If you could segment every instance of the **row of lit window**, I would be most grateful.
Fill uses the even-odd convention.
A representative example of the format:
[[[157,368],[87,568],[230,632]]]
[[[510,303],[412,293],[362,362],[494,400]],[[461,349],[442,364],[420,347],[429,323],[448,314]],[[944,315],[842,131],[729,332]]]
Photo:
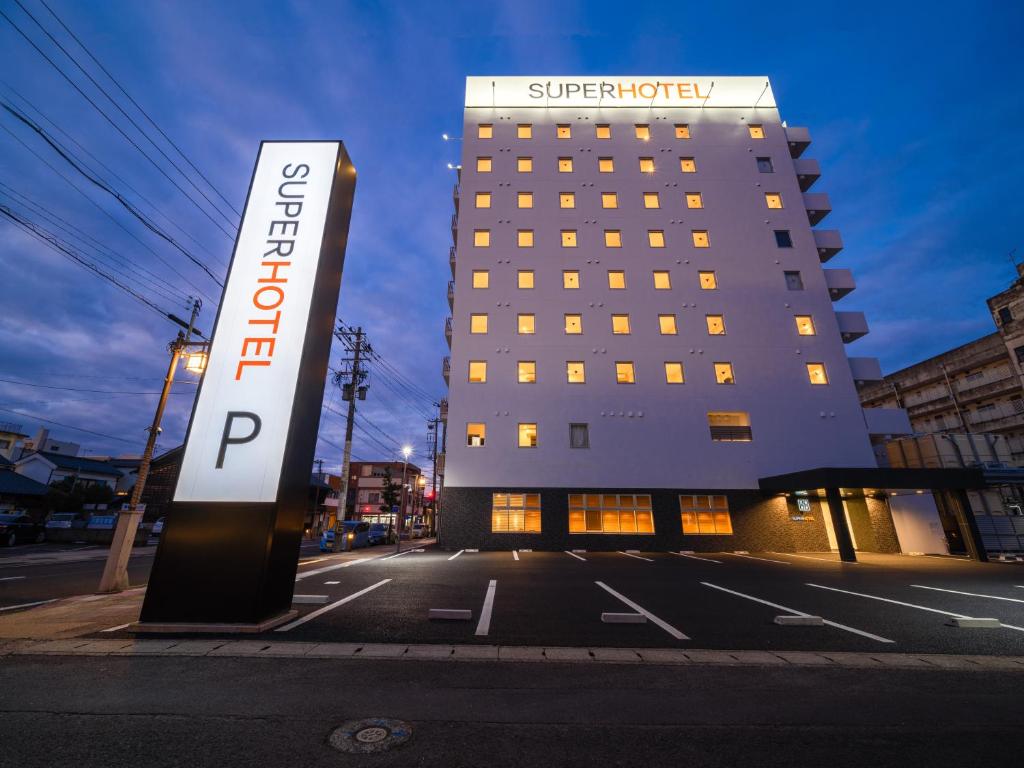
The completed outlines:
[[[702,290],[716,290],[719,286],[717,272],[710,270],[702,270],[697,272],[699,285]],[[621,290],[626,289],[626,274],[624,270],[607,270],[608,289]],[[653,270],[652,274],[654,290],[670,290],[672,286],[670,272],[666,270]],[[534,289],[536,284],[535,271],[531,269],[517,270],[517,288],[522,289]],[[581,289],[581,274],[579,270],[562,270],[563,289]],[[490,289],[490,270],[473,270],[471,284],[473,289]],[[789,290],[803,290],[803,281],[799,271],[784,271],[785,284]]]
[[[536,315],[532,313],[518,313],[517,318],[517,335],[531,335],[536,333]],[[489,329],[489,315],[485,313],[471,313],[470,318],[470,333],[474,335],[488,334]],[[613,335],[627,335],[631,333],[630,314],[610,314]],[[582,313],[565,313],[563,331],[569,335],[578,335],[583,333]],[[726,335],[724,315],[718,314],[705,314],[708,335]],[[811,315],[794,315],[798,335],[805,336],[817,335]],[[658,314],[659,330],[662,335],[676,335],[677,331],[676,314]]]
[[[534,158],[530,156],[518,156],[516,160],[516,169],[518,173],[532,173],[534,169]],[[482,174],[491,173],[493,169],[493,158],[489,156],[477,156],[476,161],[476,172]],[[615,173],[614,157],[598,157],[598,172],[603,173]],[[696,173],[697,167],[695,157],[679,157],[681,173]],[[652,174],[656,171],[654,157],[639,157],[639,169],[641,173]],[[557,162],[557,169],[559,173],[572,173],[574,169],[573,157],[558,157]],[[759,158],[759,169],[763,169]]]
[[[665,384],[684,384],[686,380],[683,363],[679,361],[666,361],[664,365]],[[617,361],[615,365],[615,379],[617,384],[636,384],[635,366],[632,361]],[[584,361],[566,361],[566,381],[570,384],[586,384],[586,366]],[[537,361],[517,361],[517,382],[525,384],[537,383]],[[714,362],[714,373],[717,384],[730,385],[735,383],[733,366],[731,362]],[[827,385],[828,379],[824,363],[806,363],[806,370],[809,382],[814,385]],[[468,364],[468,382],[473,383],[486,383],[488,362],[471,360]]]
[[[661,197],[659,192],[642,192],[642,199],[644,209],[661,209]],[[700,209],[705,206],[701,192],[688,192],[683,194],[687,209]],[[534,192],[520,190],[517,194],[517,207],[521,209],[532,209],[534,205]],[[601,192],[601,204],[603,209],[616,209],[620,206],[617,192]],[[572,192],[559,192],[558,197],[559,209],[574,209],[576,205],[576,194]],[[490,209],[492,204],[492,192],[488,191],[475,192],[475,207],[479,209]],[[781,193],[771,192],[763,194],[768,209],[780,209],[784,208]]]
[[[527,248],[535,247],[535,231],[531,229],[518,229],[517,234],[516,247]],[[473,241],[474,247],[483,248],[491,247],[491,229],[476,229],[473,233]],[[614,248],[622,248],[622,230],[603,230],[605,247]],[[654,248],[666,248],[665,230],[647,230],[648,246]],[[691,230],[691,239],[694,248],[710,248],[709,232],[705,230]],[[569,248],[578,247],[578,230],[560,230],[560,243],[562,247]]]
[[[635,138],[644,141],[649,141],[652,137],[650,124],[634,124],[633,129]],[[603,140],[612,139],[612,125],[605,123],[595,124],[595,138]],[[516,138],[521,139],[533,139],[533,123],[519,123],[516,127]],[[567,123],[555,124],[555,135],[558,140],[565,140],[572,138],[572,125]],[[690,124],[678,124],[674,124],[674,139],[687,140],[691,138]],[[493,139],[493,123],[482,123],[477,125],[477,139]],[[748,136],[753,139],[765,139],[764,128],[762,124],[748,124]]]

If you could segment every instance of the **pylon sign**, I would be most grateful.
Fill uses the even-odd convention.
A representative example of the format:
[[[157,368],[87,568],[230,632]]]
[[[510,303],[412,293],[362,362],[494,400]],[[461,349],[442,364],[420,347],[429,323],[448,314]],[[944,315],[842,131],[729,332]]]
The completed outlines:
[[[217,317],[210,352],[187,434],[180,473],[151,575],[142,613],[142,624],[203,623],[260,624],[285,614],[290,608],[337,305],[356,174],[341,141],[273,142],[262,142]]]

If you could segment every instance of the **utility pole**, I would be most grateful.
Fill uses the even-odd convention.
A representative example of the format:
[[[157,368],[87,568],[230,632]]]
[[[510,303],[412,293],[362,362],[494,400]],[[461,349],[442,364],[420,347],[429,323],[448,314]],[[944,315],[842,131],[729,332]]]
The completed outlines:
[[[171,358],[153,420],[137,473],[137,478],[128,507],[120,512],[115,533],[101,579],[98,592],[119,592],[129,588],[127,566],[135,536],[143,514],[139,506],[150,468],[157,438],[161,430],[160,424],[173,383],[178,363],[183,353],[188,351],[196,319],[202,303],[196,298],[192,305],[191,316],[184,336],[179,330],[177,338],[170,345]]]
[[[436,416],[428,421],[428,436],[431,453],[432,468],[431,475],[431,485],[432,501],[431,505],[432,511],[430,524],[431,532],[436,534],[437,506],[438,499],[437,486],[437,461],[439,430],[440,418]],[[440,407],[439,403],[434,405]]]
[[[350,375],[349,384],[343,384],[346,371],[339,371],[335,376],[335,383],[342,386],[343,400],[347,400],[348,404],[341,476],[338,521],[347,518],[347,496],[349,481],[356,399],[365,400],[367,387],[362,385],[367,375],[361,365],[362,352],[372,352],[361,327],[351,330],[340,325],[335,336],[346,344],[346,349],[352,354],[350,371],[346,372]],[[322,530],[326,523],[326,511],[321,526]]]

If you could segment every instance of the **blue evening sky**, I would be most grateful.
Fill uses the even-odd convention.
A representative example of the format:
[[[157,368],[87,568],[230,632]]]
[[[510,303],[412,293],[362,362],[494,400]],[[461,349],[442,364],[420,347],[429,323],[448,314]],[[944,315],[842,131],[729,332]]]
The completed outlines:
[[[53,9],[237,208],[241,208],[260,138],[343,138],[360,173],[339,311],[346,323],[364,325],[379,354],[437,399],[441,397],[451,188],[459,144],[441,142],[441,132],[459,133],[466,74],[768,74],[788,124],[808,126],[823,174],[814,190],[829,192],[834,210],[823,226],[840,229],[847,247],[828,265],[853,269],[859,288],[838,306],[867,312],[872,333],[849,347],[850,354],[880,357],[887,372],[993,330],[984,301],[1015,277],[1007,254],[1016,247],[1022,260],[1020,178],[1024,92],[1019,49],[1024,26],[1024,5],[1008,2],[853,3],[503,2],[154,2],[46,0]],[[0,418],[36,431],[40,417],[100,434],[51,425],[51,433],[100,453],[140,453],[167,359],[163,348],[177,330],[167,321],[0,219],[0,378],[69,389],[35,388],[0,381]],[[209,331],[220,291],[202,272],[79,176],[23,124],[0,112],[0,204],[25,212],[9,189],[29,198],[133,264],[132,284],[166,308],[184,312],[182,295],[201,291],[209,296],[199,326]],[[0,93],[4,101],[39,110],[68,135],[56,134],[149,211],[222,277],[232,243],[140,155],[0,17]],[[425,417],[375,372],[355,450],[360,458],[387,458],[397,442],[411,441],[424,461]],[[0,7],[99,103],[124,123],[12,0]],[[317,455],[336,470],[342,431],[340,395],[330,387]],[[163,426],[162,450],[181,442],[195,386],[183,374]],[[19,1],[84,64],[90,64],[38,0]]]

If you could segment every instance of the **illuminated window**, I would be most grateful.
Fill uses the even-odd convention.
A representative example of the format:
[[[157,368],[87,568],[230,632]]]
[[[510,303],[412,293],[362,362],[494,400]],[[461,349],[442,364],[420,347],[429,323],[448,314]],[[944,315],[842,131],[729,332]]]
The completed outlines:
[[[486,334],[488,331],[488,314],[471,314],[470,321],[470,334]]]
[[[692,230],[692,241],[695,248],[705,248],[709,247],[709,236],[707,230]]]
[[[517,247],[533,247],[534,243],[534,234],[533,230],[517,230]]]
[[[613,314],[611,317],[613,334],[618,335],[625,335],[630,333],[630,329],[629,314]]]
[[[564,329],[566,334],[582,334],[582,316],[579,314],[564,314]]]
[[[485,439],[486,427],[484,423],[467,423],[467,445],[470,447],[482,447],[485,443]]]
[[[490,173],[492,169],[492,157],[477,157],[477,167],[476,169],[478,173]]]
[[[588,424],[582,423],[570,423],[570,449],[589,449],[589,429]]]
[[[540,494],[512,493],[493,493],[492,498],[492,533],[541,533],[541,509]]]
[[[469,361],[469,368],[468,381],[471,383],[486,383],[487,364],[486,361]]]
[[[644,207],[650,209],[655,209],[660,208],[660,203],[659,194],[656,192],[644,192],[643,197]]]
[[[560,124],[556,126],[556,135],[557,139],[567,139],[571,138],[571,126],[567,124]]]
[[[518,447],[523,448],[533,448],[537,447],[537,423],[518,423]]]
[[[728,505],[727,497],[723,495],[680,495],[679,500],[681,516],[682,530],[683,534],[712,535],[731,535],[733,531]]]
[[[664,232],[659,230],[650,230],[648,233],[649,246],[653,248],[665,248],[665,239]]]
[[[685,197],[687,208],[696,209],[703,208],[702,194],[697,192],[686,193]]]
[[[580,276],[578,271],[572,270],[563,271],[563,289],[578,289],[580,286]]]
[[[685,382],[683,365],[681,362],[665,362],[664,364],[666,383],[671,384],[682,384]]]
[[[795,320],[798,334],[802,336],[811,336],[816,335],[816,330],[811,316],[801,315],[796,315]]]
[[[490,230],[474,230],[474,247],[489,247],[490,243]]]
[[[635,134],[636,138],[645,141],[650,139],[650,130],[648,125],[643,124],[635,125]]]
[[[519,270],[517,274],[517,286],[521,289],[534,289],[534,281],[535,275],[533,270]]]
[[[611,289],[626,289],[625,275],[624,271],[616,270],[608,270],[608,287]]]
[[[661,335],[677,335],[676,316],[672,314],[664,315],[659,315],[659,327]]]
[[[520,173],[528,173],[532,172],[533,166],[533,161],[532,157],[517,157],[517,171]]]
[[[706,324],[709,335],[725,335],[724,316],[720,315],[706,315]]]
[[[535,314],[523,313],[517,315],[517,332],[521,335],[530,335],[535,333]]]
[[[617,202],[617,193],[613,192],[604,192],[601,196],[602,208],[611,209],[615,209],[618,207]]]
[[[564,192],[559,194],[559,202],[560,208],[567,209],[575,208],[575,194],[572,192]]]
[[[583,361],[571,361],[566,363],[567,369],[567,382],[571,384],[580,384],[585,383],[585,365]]]
[[[518,361],[517,366],[517,379],[518,383],[536,383],[536,361]]]
[[[531,192],[520,191],[517,195],[517,202],[518,208],[528,209],[533,207],[533,193]]]
[[[561,230],[561,243],[562,247],[577,247],[577,232],[574,230]]]
[[[758,171],[761,173],[773,173],[774,171],[772,159],[769,157],[757,157],[756,160]]]
[[[675,138],[680,139],[691,139],[689,125],[685,124],[675,124]]]
[[[491,139],[493,136],[493,124],[478,124],[478,139]]]
[[[726,385],[731,385],[735,383],[732,364],[728,362],[716,362],[714,365],[716,383]]]
[[[599,124],[595,126],[595,133],[597,139],[611,139],[611,128],[609,124]]]
[[[491,208],[491,192],[477,192],[475,196],[475,208]]]
[[[621,247],[621,231],[617,230],[605,230],[604,233],[605,247]]]
[[[680,160],[681,171],[684,173],[696,173],[696,165],[694,157],[681,157]]]
[[[612,173],[614,170],[614,163],[613,158],[609,157],[599,158],[599,172],[604,173]]]
[[[717,289],[717,279],[715,271],[700,271],[698,273],[700,286],[702,290],[712,290]]]
[[[647,157],[643,157],[639,159],[640,170],[642,173],[653,174],[655,170],[654,162],[653,158]]]
[[[783,204],[781,194],[777,193],[765,193],[765,198],[766,204],[769,209],[783,209]]]
[[[749,415],[745,412],[708,412],[707,417],[712,441],[729,442],[750,442],[752,438]]]
[[[472,273],[472,287],[475,289],[485,289],[489,288],[489,270],[474,270]]]
[[[517,127],[517,138],[522,139],[532,139],[532,124],[519,124]]]
[[[823,363],[807,363],[806,367],[809,380],[812,385],[824,385],[828,384],[828,380],[825,367]]]
[[[619,384],[635,384],[635,379],[634,364],[631,362],[616,362],[616,382]]]
[[[749,134],[750,138],[755,139],[764,139],[765,137],[763,126],[759,124],[752,124],[748,126]]]
[[[653,271],[654,288],[657,290],[667,290],[671,289],[671,284],[670,273],[667,271]]]
[[[787,290],[794,291],[800,291],[804,290],[804,287],[800,271],[785,271],[784,274]]]
[[[585,534],[603,533],[616,534],[654,534],[654,526],[650,495],[615,494],[595,493],[569,494],[569,532]]]
[[[573,161],[571,157],[560,157],[558,160],[558,171],[561,173],[571,173],[573,170]]]

